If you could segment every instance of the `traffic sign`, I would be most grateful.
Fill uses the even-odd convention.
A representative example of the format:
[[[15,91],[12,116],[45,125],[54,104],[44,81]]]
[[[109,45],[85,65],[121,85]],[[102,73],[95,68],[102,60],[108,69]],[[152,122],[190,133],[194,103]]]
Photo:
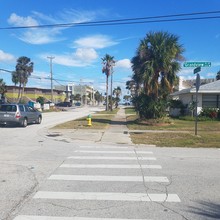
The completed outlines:
[[[200,66],[194,69],[194,74],[200,72],[201,71],[201,67]]]
[[[184,62],[183,66],[186,67],[211,67],[211,62]]]

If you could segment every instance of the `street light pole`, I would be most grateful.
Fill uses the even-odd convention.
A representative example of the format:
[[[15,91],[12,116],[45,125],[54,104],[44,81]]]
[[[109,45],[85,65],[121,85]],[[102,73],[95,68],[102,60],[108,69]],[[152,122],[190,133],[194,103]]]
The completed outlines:
[[[53,78],[52,65],[52,60],[56,57],[53,57],[51,56],[46,58],[50,59],[50,67],[51,81],[51,102],[53,102]]]

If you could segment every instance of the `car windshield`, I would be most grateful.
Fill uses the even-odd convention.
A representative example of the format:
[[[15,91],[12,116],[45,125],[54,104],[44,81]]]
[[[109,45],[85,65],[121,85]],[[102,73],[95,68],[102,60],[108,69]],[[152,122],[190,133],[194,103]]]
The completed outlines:
[[[0,111],[12,112],[16,112],[17,108],[16,105],[0,105]]]

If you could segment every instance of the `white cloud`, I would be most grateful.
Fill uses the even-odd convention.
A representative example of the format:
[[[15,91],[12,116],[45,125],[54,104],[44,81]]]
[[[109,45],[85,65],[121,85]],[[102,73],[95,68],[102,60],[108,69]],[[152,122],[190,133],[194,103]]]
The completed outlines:
[[[34,19],[31,16],[23,17],[16,15],[18,14],[12,13],[8,20],[8,23],[15,26],[35,26],[40,24]]]
[[[116,62],[116,67],[119,68],[131,69],[131,63],[129,59],[123,59]]]
[[[58,34],[60,34],[60,29],[58,28],[51,28],[49,29],[45,28],[41,29],[33,28],[28,28],[30,29],[25,29],[25,31],[21,30],[20,34],[16,34],[16,37],[25,42],[31,44],[44,44],[58,41],[62,40],[57,37]],[[24,26],[22,27],[30,26],[37,26],[41,24],[37,21],[37,20],[30,16],[24,17],[17,15],[14,13],[13,12],[8,20],[8,23],[15,26]]]
[[[7,61],[7,62],[10,61],[14,61],[17,59],[11,54],[3,52],[5,51],[0,50],[0,61],[4,61],[2,62]]]
[[[66,66],[78,67],[89,66],[93,64],[96,60],[98,58],[98,54],[97,53],[94,49],[90,48],[78,48],[74,53],[62,54],[64,55],[57,54],[53,54],[52,56],[56,58],[52,61],[55,63]],[[46,57],[51,56],[51,54],[43,54],[39,56],[43,59],[46,59]]]
[[[57,34],[60,32],[56,29],[51,29],[49,32],[48,29],[42,29],[37,31],[36,29],[31,29],[31,30],[24,32],[21,36],[20,34],[19,39],[27,43],[32,44],[38,45],[43,44],[51,43],[63,40],[63,39],[57,37]]]
[[[78,48],[75,53],[74,56],[75,58],[83,61],[83,60],[87,61],[88,60],[89,62],[94,60],[98,58],[98,55],[96,51],[92,48]]]
[[[109,37],[105,35],[92,35],[94,36],[89,36],[78,39],[74,41],[74,47],[80,47],[93,48],[100,49],[112,46],[118,44],[118,42],[114,41]]]
[[[12,13],[9,18],[8,21],[9,24],[16,27],[21,26],[21,27],[32,26],[46,25],[63,24],[69,24],[74,23],[64,27],[60,27],[40,28],[35,28],[23,29],[19,30],[17,37],[21,40],[30,44],[45,44],[63,40],[64,38],[57,37],[62,33],[61,31],[70,27],[76,23],[87,22],[94,20],[98,15],[103,15],[103,11],[87,11],[83,10],[67,9],[69,10],[64,10],[53,16],[40,13],[41,12],[33,11],[31,15],[25,17],[17,15],[16,13]],[[95,38],[91,39],[86,38],[81,41],[77,42],[78,46],[82,47],[98,48],[102,48],[116,43],[107,38],[100,35],[97,40],[95,40]],[[98,39],[99,43],[97,41]]]

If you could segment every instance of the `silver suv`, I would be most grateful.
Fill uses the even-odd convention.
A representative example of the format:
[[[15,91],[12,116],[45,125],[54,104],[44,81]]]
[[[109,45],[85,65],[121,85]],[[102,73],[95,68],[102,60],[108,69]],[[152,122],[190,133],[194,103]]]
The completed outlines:
[[[23,127],[25,127],[30,123],[35,123],[40,124],[42,120],[42,113],[35,109],[30,106],[22,104],[0,104],[0,124],[6,125],[7,124],[18,124]]]

